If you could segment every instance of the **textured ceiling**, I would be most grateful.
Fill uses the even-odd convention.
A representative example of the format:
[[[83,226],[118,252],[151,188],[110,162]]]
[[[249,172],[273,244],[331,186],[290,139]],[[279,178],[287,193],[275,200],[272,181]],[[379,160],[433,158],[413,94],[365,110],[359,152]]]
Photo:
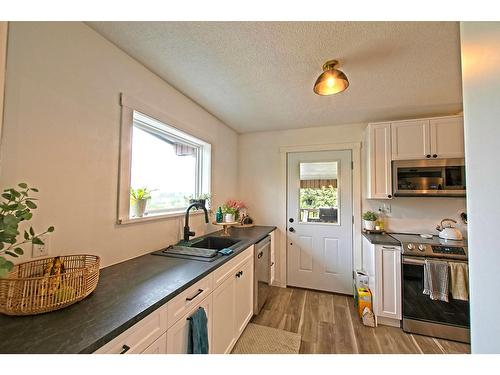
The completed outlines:
[[[459,24],[454,22],[91,22],[87,24],[238,132],[287,129],[408,118],[416,116],[448,114],[460,111],[462,106],[459,35]],[[312,88],[324,62],[333,58],[340,59],[342,69],[349,78],[350,86],[345,92],[324,98],[314,94]]]

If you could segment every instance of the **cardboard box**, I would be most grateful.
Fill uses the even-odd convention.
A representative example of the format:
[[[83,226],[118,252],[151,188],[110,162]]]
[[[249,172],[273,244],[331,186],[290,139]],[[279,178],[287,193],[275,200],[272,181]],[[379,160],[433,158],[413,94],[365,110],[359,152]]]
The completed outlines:
[[[361,270],[356,270],[355,272],[353,286],[353,288],[354,304],[356,308],[358,305],[358,289],[361,288],[369,288],[369,277],[365,271]]]
[[[370,311],[373,311],[372,306],[372,297],[370,289],[366,288],[358,288],[357,292],[358,298],[358,314],[360,318],[362,318],[365,307],[369,308]]]

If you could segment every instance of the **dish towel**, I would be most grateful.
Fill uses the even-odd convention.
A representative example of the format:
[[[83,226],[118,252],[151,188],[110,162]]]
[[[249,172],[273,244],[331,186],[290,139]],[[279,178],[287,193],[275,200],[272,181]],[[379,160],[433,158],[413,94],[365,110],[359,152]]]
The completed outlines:
[[[443,301],[448,302],[449,286],[448,267],[448,263],[445,261],[439,261],[426,259],[424,267],[424,289],[423,293],[430,296],[431,300],[439,300]]]
[[[451,294],[454,299],[468,301],[468,265],[465,263],[454,262],[450,262],[449,265],[450,269],[451,281]]]
[[[209,348],[208,336],[207,319],[206,313],[204,309],[200,307],[188,318],[189,322],[188,347],[187,354],[208,354]]]

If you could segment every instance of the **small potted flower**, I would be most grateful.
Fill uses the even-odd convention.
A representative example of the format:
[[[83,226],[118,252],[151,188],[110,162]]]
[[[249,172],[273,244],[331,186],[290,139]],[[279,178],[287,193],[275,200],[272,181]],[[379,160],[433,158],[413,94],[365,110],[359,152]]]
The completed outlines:
[[[245,209],[246,205],[241,201],[235,200],[228,200],[222,207],[222,211],[224,214],[224,222],[234,222],[238,219],[239,211]]]
[[[366,230],[374,230],[375,228],[375,224],[378,217],[376,213],[371,211],[366,211],[368,212],[363,213],[364,226]]]
[[[150,190],[145,187],[143,188],[139,188],[135,189],[131,188],[131,197],[132,217],[143,217],[145,213],[146,209],[147,203],[151,198],[151,192],[154,190]]]

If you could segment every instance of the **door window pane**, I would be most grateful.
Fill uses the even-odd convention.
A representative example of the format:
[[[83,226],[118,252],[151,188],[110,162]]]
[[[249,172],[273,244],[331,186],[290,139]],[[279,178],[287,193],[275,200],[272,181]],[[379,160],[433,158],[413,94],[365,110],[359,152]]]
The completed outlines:
[[[300,178],[299,201],[299,221],[305,223],[319,223],[338,224],[339,213],[338,190],[339,183],[338,178],[338,161],[332,162],[308,162],[300,163]]]

